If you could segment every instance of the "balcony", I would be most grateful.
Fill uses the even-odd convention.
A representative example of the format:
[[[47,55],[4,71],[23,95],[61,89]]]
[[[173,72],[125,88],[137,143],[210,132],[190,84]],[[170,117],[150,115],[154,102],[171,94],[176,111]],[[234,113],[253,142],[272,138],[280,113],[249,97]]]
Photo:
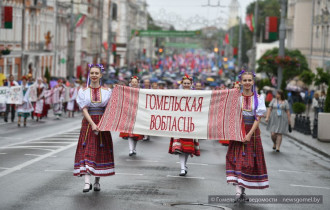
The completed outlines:
[[[326,25],[330,23],[330,15],[316,15],[318,16],[314,16],[314,25]]]

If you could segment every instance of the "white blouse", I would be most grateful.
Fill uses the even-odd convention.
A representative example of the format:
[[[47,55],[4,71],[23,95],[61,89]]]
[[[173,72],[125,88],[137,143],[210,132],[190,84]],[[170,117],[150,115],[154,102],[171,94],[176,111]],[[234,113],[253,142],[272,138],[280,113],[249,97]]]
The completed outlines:
[[[110,88],[106,88],[102,87],[98,88],[93,88],[89,87],[87,88],[81,88],[78,93],[76,100],[80,108],[82,109],[86,107],[106,107],[109,100],[112,92]]]
[[[254,116],[254,108],[255,110],[254,103],[254,95],[250,96],[243,96],[243,94],[240,98],[241,105],[242,109],[242,112],[244,116]],[[259,116],[263,116],[266,112],[267,110],[265,104],[265,100],[263,95],[258,95],[258,106],[256,111],[256,115]]]

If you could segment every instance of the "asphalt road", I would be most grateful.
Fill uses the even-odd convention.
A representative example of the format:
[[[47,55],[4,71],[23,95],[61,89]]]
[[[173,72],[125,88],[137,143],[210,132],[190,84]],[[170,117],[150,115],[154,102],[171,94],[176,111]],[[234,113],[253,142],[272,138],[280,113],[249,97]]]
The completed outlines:
[[[273,152],[270,135],[261,124],[262,136],[270,184],[270,188],[263,190],[246,190],[247,195],[270,195],[274,196],[287,195],[323,195],[323,204],[268,204],[252,203],[236,204],[230,203],[208,204],[208,195],[234,195],[235,191],[233,186],[226,183],[225,170],[225,158],[227,147],[223,146],[216,141],[200,140],[201,157],[188,158],[188,173],[186,177],[179,177],[180,168],[178,156],[168,154],[169,139],[161,137],[152,137],[150,141],[139,141],[137,147],[137,157],[128,157],[128,142],[119,138],[117,132],[112,133],[114,143],[116,176],[101,178],[101,192],[82,193],[85,179],[72,176],[76,143],[78,138],[81,119],[81,115],[73,119],[65,118],[58,120],[51,117],[40,122],[28,122],[28,127],[17,127],[16,123],[0,124],[0,209],[128,209],[219,209],[223,208],[232,209],[330,209],[330,160],[288,138],[284,138],[280,153]]]

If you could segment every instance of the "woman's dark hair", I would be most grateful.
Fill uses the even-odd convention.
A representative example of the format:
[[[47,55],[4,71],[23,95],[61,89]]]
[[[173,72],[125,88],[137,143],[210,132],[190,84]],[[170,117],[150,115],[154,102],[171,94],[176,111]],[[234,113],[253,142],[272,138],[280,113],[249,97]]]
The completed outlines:
[[[285,100],[285,96],[283,91],[282,90],[278,90],[277,92],[280,96],[281,100]]]

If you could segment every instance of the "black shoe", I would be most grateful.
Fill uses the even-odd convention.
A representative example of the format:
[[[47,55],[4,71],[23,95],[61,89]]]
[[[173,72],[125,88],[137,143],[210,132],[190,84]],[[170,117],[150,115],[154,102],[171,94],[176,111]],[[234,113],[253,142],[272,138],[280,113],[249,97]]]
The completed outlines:
[[[280,152],[279,148],[278,150],[277,148],[276,152]]]
[[[88,183],[85,183],[85,185],[89,185],[88,184],[91,186],[87,189],[83,189],[84,194],[85,193],[90,191],[91,189],[92,191],[92,184]]]
[[[245,193],[242,193],[240,198],[241,200],[241,201],[245,202],[249,202],[249,198],[247,197]]]
[[[272,147],[273,150],[276,150],[276,147]]]
[[[133,156],[134,155],[133,151],[130,151],[129,154],[129,156]]]
[[[133,155],[136,155],[137,154],[135,149],[134,151],[133,149]]]
[[[18,127],[20,127],[20,123],[18,123]]]
[[[94,191],[100,191],[101,190],[100,185],[100,183],[94,183]]]
[[[4,121],[7,122],[8,122],[8,119],[5,118]]]

